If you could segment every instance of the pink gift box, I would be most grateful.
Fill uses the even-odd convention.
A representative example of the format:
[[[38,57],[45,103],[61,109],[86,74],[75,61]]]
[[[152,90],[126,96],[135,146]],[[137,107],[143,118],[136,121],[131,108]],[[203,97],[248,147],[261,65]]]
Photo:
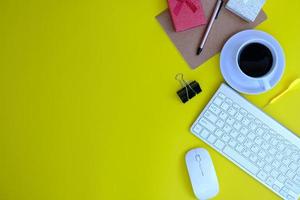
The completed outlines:
[[[195,27],[206,24],[206,20],[202,5],[200,1],[201,0],[168,0],[169,9],[173,23],[176,32],[182,31]]]

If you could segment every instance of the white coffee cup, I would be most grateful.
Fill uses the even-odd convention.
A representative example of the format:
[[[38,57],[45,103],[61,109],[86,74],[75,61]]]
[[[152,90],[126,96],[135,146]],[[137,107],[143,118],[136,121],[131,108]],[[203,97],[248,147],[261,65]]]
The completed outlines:
[[[240,46],[237,51],[235,60],[238,70],[243,78],[247,80],[250,80],[258,82],[266,91],[270,89],[271,89],[271,87],[270,80],[276,67],[278,62],[277,59],[277,53],[274,47],[268,42],[262,39],[255,39],[247,41]],[[273,58],[273,62],[272,66],[268,72],[262,76],[258,77],[252,77],[244,73],[241,69],[239,65],[239,58],[241,51],[248,45],[252,43],[258,43],[263,45],[269,49],[271,53]]]

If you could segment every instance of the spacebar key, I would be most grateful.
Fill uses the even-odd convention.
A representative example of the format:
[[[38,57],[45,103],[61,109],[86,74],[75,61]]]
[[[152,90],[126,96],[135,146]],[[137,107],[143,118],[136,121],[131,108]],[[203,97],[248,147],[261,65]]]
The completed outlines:
[[[236,162],[247,170],[251,173],[255,175],[258,173],[259,169],[257,167],[247,160],[241,155],[233,149],[227,146],[223,151],[224,153]]]

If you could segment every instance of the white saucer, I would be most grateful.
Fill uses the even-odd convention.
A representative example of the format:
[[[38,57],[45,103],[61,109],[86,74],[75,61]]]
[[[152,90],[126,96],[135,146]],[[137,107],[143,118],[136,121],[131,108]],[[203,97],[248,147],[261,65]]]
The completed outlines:
[[[238,50],[241,46],[241,45],[250,40],[257,39],[261,39],[266,41],[270,43],[274,48],[277,53],[278,58],[277,59],[277,65],[274,69],[274,72],[270,80],[271,89],[279,82],[283,74],[285,66],[285,58],[284,53],[280,45],[275,38],[268,34],[264,32],[256,30],[247,30],[238,33],[232,36],[225,44],[221,52],[220,63],[221,72],[226,82],[234,89],[240,92],[248,94],[257,94],[262,93],[267,91],[258,81],[252,80],[245,80],[238,69],[236,62],[236,57]]]

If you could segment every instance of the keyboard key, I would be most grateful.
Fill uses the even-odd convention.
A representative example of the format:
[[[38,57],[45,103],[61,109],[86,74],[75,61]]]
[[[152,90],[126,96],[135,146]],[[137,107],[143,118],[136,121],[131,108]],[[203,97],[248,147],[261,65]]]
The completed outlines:
[[[270,130],[267,126],[268,131],[272,137],[273,136],[276,134],[273,130]]]
[[[299,152],[298,151],[299,149],[296,145],[292,144],[288,147],[294,152],[291,154],[297,153],[295,151]]]
[[[298,165],[294,162],[292,162],[291,164],[290,162],[289,168],[295,171],[297,169]]]
[[[267,163],[263,160],[258,160],[257,163],[257,165],[261,168]]]
[[[283,136],[280,135],[274,132],[273,133],[273,137],[274,137],[281,141],[281,143],[285,143],[286,145],[290,145],[290,143],[288,141],[284,140]]]
[[[265,159],[268,163],[270,163],[274,160],[273,156],[268,155]]]
[[[296,175],[295,171],[290,169],[289,171],[288,169],[288,173],[287,171],[286,176],[290,179],[291,179]]]
[[[279,143],[277,147],[279,151],[283,151],[285,148],[285,144],[281,143],[280,144]]]
[[[244,142],[245,147],[250,148],[252,148],[250,147],[254,144],[253,143],[251,140],[247,139],[245,143]]]
[[[207,129],[212,132],[214,132],[216,128],[212,123],[207,120],[203,118],[202,117],[199,121],[200,126],[201,125]]]
[[[240,106],[238,104],[234,103],[233,102],[233,106],[232,104],[233,108],[235,108],[237,110],[241,109],[240,108]]]
[[[228,110],[229,106],[228,104],[224,102],[221,106],[222,109],[226,111]]]
[[[245,157],[249,157],[251,154],[251,153],[248,149],[244,149],[242,153]]]
[[[228,123],[226,124],[233,125],[235,121],[232,117],[228,117],[226,121]]]
[[[282,175],[280,175],[277,179],[279,182],[284,183],[286,179],[286,177]]]
[[[249,131],[247,128],[243,127],[242,127],[240,131],[242,134],[246,135]]]
[[[233,126],[236,130],[240,130],[240,129],[242,126],[239,122],[235,122]]]
[[[208,112],[205,112],[204,116],[209,120],[214,123],[218,120],[218,117],[211,112],[210,111],[206,111]]]
[[[228,111],[228,113],[232,116],[234,116],[235,115],[237,111],[233,108],[229,108]]]
[[[280,194],[285,197],[288,195],[287,192],[286,192],[282,190],[281,189]]]
[[[230,135],[234,138],[235,138],[240,134],[236,131],[234,130],[230,132]]]
[[[282,163],[288,166],[289,166],[290,162],[291,164],[291,159],[287,158],[284,158],[282,161]]]
[[[254,131],[255,129],[256,131],[257,125],[255,123],[251,123],[249,126],[250,130]]]
[[[279,141],[275,138],[272,138],[271,141],[271,145],[276,146],[277,145]]]
[[[262,158],[266,158],[264,157],[268,154],[263,150],[261,150],[260,152],[259,150],[258,156]]]
[[[193,127],[193,131],[197,134],[199,134],[203,128],[198,124]]]
[[[220,98],[224,100],[226,97],[223,93],[219,92],[218,95]]]
[[[271,147],[269,150],[269,152],[271,155],[275,155],[276,151],[277,152],[275,148]]]
[[[255,119],[255,118],[252,114],[248,114],[247,116],[250,121],[256,120]]]
[[[209,143],[213,144],[216,140],[217,139],[214,135],[210,135],[207,140],[208,140]]]
[[[226,97],[225,102],[228,103],[230,106],[233,102],[231,99],[227,98]]]
[[[268,177],[266,181],[267,185],[272,186],[275,180],[273,177],[269,177],[269,179]]]
[[[275,169],[273,169],[270,174],[272,177],[276,179],[279,175],[280,173]]]
[[[236,149],[237,152],[243,152],[241,151],[245,148],[240,144],[238,144],[235,149]]]
[[[280,164],[280,162],[276,160],[275,159],[272,163],[272,166],[276,168],[279,168]]]
[[[223,101],[220,97],[216,97],[213,102],[218,106],[220,106],[221,105]]]
[[[201,130],[200,137],[201,137],[205,139],[210,135],[210,131],[209,133],[205,128],[202,132]]]
[[[264,142],[261,147],[265,150],[268,150],[270,146],[268,143]]]
[[[232,159],[234,160],[247,170],[251,173],[255,175],[259,170],[255,165],[250,162],[242,156],[236,151],[230,147],[228,147],[228,146],[224,148],[223,152]]]
[[[233,129],[228,125],[226,124],[223,128],[223,130],[227,133],[231,133],[229,132]]]
[[[292,192],[286,187],[283,187],[280,192],[280,194],[286,198],[287,198],[288,194],[288,193]]]
[[[288,171],[288,167],[284,165],[281,165],[279,169],[280,172],[284,174]]]
[[[271,187],[277,192],[281,191],[280,190],[280,187],[277,185],[275,184]]]
[[[228,116],[228,114],[226,114],[223,110],[220,114],[220,118],[223,120],[226,120]]]
[[[282,160],[284,156],[283,153],[277,153],[275,156],[277,160]]]
[[[257,135],[261,136],[264,132],[263,129],[260,128],[256,129],[256,131]]]
[[[287,196],[288,200],[295,200],[297,198],[290,195],[289,195]]]
[[[244,116],[248,115],[247,114],[247,111],[244,109],[240,109],[240,113]]]
[[[250,120],[246,117],[244,117],[242,121],[242,125],[243,123],[246,127],[247,126],[250,124]]]
[[[215,133],[215,134],[217,137],[221,137],[224,133],[222,130],[218,129],[217,129]]]
[[[263,135],[263,139],[266,141],[270,141],[268,140],[271,138],[270,134],[266,133]]]
[[[216,147],[217,148],[220,150],[221,150],[225,147],[225,143],[220,140],[217,140],[215,144],[214,144]]]
[[[295,177],[293,179],[294,182],[300,186],[300,176],[299,175],[295,175]]]
[[[284,153],[285,156],[290,156],[292,154],[292,150],[290,149],[285,149],[283,153]]]
[[[283,191],[287,193],[289,192],[289,189],[287,187],[283,187],[282,190]]]
[[[267,173],[263,171],[260,171],[257,175],[257,176],[260,180],[265,181],[267,177]]]
[[[257,145],[261,145],[263,143],[263,139],[259,138],[261,137],[256,137],[255,142]]]
[[[214,114],[219,115],[221,111],[219,108],[214,105],[211,105],[209,108],[209,110],[213,112]]]
[[[218,120],[216,124],[219,128],[223,128],[224,124],[224,121],[222,120]]]
[[[260,120],[256,119],[253,121],[259,126],[261,126],[262,122]]]
[[[250,132],[247,137],[252,140],[257,136],[252,132]]]
[[[264,171],[268,173],[271,172],[272,168],[273,167],[269,164],[268,164],[264,166]]]
[[[257,176],[260,180],[265,181],[267,179],[268,175],[266,172],[262,171],[260,171],[257,175]]]
[[[222,138],[222,139],[224,142],[228,142],[230,139],[230,137],[226,134],[224,134]]]
[[[243,115],[241,113],[237,113],[235,116],[235,119],[239,121],[241,121],[243,119]]]
[[[258,158],[255,154],[251,154],[249,158],[251,161],[255,163],[258,159]]]
[[[251,150],[255,153],[257,153],[259,150],[259,146],[255,145],[254,144],[251,148]]]
[[[237,144],[237,142],[233,139],[232,138],[229,142],[229,147],[230,145],[233,149]]]
[[[239,135],[237,139],[239,142],[239,143],[243,143],[246,139],[246,137],[242,135]]]
[[[291,159],[296,162],[298,161],[300,157],[298,153],[294,153],[291,155]]]

